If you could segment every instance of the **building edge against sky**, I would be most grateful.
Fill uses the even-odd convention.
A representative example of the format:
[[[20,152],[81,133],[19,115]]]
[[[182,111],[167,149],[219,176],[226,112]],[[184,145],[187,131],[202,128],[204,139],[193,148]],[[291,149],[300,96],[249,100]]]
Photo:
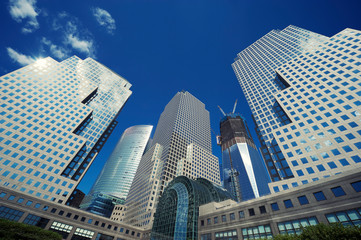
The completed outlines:
[[[2,166],[0,173],[1,185],[40,198],[64,204],[89,167],[116,125],[116,117],[131,94],[130,83],[101,64],[90,58],[82,60],[75,56],[59,62],[48,57],[5,75],[0,78],[1,115],[0,126],[0,159]]]
[[[149,141],[153,126],[149,125],[139,125],[130,127],[125,130],[105,164],[102,170],[88,195],[86,196],[81,205],[82,209],[104,216],[110,217],[112,211],[115,204],[119,204],[124,203],[128,193],[139,163]]]
[[[166,106],[159,119],[157,127],[155,131],[152,146],[143,156],[140,163],[135,176],[126,201],[127,209],[124,221],[132,225],[145,227],[152,226],[154,217],[155,209],[159,197],[163,192],[165,187],[177,176],[182,175],[192,179],[202,177],[218,185],[221,185],[220,178],[218,158],[212,155],[209,112],[205,108],[204,104],[188,92],[182,91],[176,94]]]
[[[360,84],[361,59],[360,30],[346,29],[330,38],[325,37],[294,26],[290,26],[281,31],[272,31],[238,54],[232,66],[239,81],[252,111],[262,146],[261,150],[273,181],[270,185],[272,192],[276,192],[334,175],[352,168],[359,168],[361,150],[360,104]]]
[[[244,201],[266,195],[270,193],[268,185],[270,178],[263,161],[254,143],[245,119],[240,114],[234,113],[228,113],[221,119],[220,126],[220,131],[221,135],[218,143],[222,149],[222,165],[223,185],[234,197],[239,202]]]

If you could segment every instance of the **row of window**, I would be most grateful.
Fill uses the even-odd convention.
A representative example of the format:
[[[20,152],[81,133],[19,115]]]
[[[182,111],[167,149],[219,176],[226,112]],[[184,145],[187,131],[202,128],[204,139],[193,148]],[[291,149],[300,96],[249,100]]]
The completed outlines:
[[[56,214],[56,213],[60,216],[64,216],[67,218],[80,221],[84,223],[90,224],[94,224],[95,226],[99,226],[106,229],[116,231],[134,236],[140,237],[140,233],[137,233],[128,229],[120,228],[117,226],[112,226],[111,224],[107,224],[103,222],[97,221],[93,221],[93,219],[79,216],[79,215],[69,212],[66,213],[64,210],[59,210],[59,212],[57,208],[49,208],[49,206],[40,204],[41,203],[35,203],[31,200],[26,200],[23,198],[17,198],[16,203],[20,204],[24,204],[28,207],[32,207],[46,212],[50,209],[49,213]],[[15,221],[18,221],[24,213],[20,211],[4,207],[0,207],[0,218],[3,218]],[[17,197],[14,195],[10,195],[6,200],[12,201]],[[4,192],[0,192],[0,198],[4,198],[8,194]],[[46,223],[44,226],[45,227]]]
[[[207,220],[201,220],[201,226],[223,223],[229,221],[233,221],[237,219],[235,213],[229,213],[227,219],[227,213],[220,216],[221,218],[218,216],[213,217],[213,219],[207,218]],[[344,190],[341,186],[338,186],[331,188],[331,191],[335,197],[345,196],[346,192]],[[323,191],[313,192],[313,195],[316,201],[323,201],[327,199]],[[298,201],[301,206],[309,204],[309,200],[306,195],[302,195],[297,197]],[[356,192],[361,192],[361,181],[357,181],[350,184]],[[295,207],[291,199],[287,199],[283,200],[283,204],[286,209]],[[279,203],[275,202],[270,204],[272,211],[276,211],[280,210]],[[238,212],[238,220],[245,219],[245,212],[242,210]],[[259,213],[262,214],[268,213],[265,206],[259,206]],[[255,216],[256,214],[254,208],[248,208],[248,216]]]
[[[304,218],[285,221],[277,223],[277,227],[280,235],[289,234],[299,234],[302,232],[302,228],[309,226],[317,225],[320,221],[314,216]],[[357,226],[361,226],[361,208],[353,209],[331,213],[325,215],[329,223],[334,223],[339,222],[345,226],[352,225]],[[273,234],[270,225],[258,225],[260,226],[255,226],[241,229],[242,236],[244,240],[253,239],[273,239]],[[238,234],[236,228],[231,230],[227,230],[220,232],[215,232],[214,235],[216,240],[230,240],[237,239]],[[201,234],[201,240],[212,240],[212,233]]]

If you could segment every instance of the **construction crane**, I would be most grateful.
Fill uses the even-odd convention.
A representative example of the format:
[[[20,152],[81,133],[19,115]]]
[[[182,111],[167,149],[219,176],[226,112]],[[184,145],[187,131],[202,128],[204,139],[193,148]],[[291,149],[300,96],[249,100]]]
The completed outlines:
[[[235,111],[237,104],[237,99],[236,99],[232,113],[233,113],[234,115]]]
[[[218,107],[224,116],[226,116],[225,112],[224,112],[220,106],[218,104]]]

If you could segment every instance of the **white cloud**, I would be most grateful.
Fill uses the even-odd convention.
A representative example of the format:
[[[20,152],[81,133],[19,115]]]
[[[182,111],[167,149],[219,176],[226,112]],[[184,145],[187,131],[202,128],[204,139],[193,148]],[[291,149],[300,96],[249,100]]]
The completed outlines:
[[[113,33],[116,28],[115,21],[109,13],[105,10],[97,7],[92,9],[93,13],[94,16],[99,24],[107,29],[108,33],[113,34]]]
[[[8,46],[7,51],[9,56],[13,61],[18,63],[23,66],[30,64],[36,61],[35,59],[29,56],[27,56],[23,54],[19,53],[13,49],[9,47]]]
[[[9,12],[13,19],[16,21],[20,23],[21,22],[25,19],[27,19],[27,21],[25,25],[22,29],[23,34],[24,33],[30,33],[39,28],[39,24],[36,17],[38,16],[38,14],[35,9],[36,0],[10,0],[10,5]]]
[[[94,53],[93,46],[93,41],[91,40],[80,40],[77,36],[72,34],[68,34],[66,37],[66,43],[70,44],[73,48],[88,55],[89,56],[94,57],[93,54]]]
[[[55,56],[55,50],[59,50],[68,55],[70,55],[73,49],[90,57],[95,58],[95,54],[96,50],[95,43],[93,36],[82,24],[77,17],[75,17],[66,12],[60,12],[53,20],[52,25],[52,29],[60,33],[63,37],[63,42],[62,46],[55,46],[58,48],[53,48],[53,53]],[[52,43],[47,39],[45,39],[44,44],[50,47],[50,52]]]
[[[67,57],[68,57],[69,53],[69,50],[61,46],[56,45],[51,42],[51,41],[44,37],[43,37],[41,42],[48,47],[52,55],[57,58],[61,60],[62,60]]]

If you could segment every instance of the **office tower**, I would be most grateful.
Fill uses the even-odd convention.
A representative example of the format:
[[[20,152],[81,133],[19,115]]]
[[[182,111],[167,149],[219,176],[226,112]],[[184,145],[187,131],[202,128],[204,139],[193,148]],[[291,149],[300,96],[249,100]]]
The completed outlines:
[[[259,133],[262,144],[262,151],[273,181],[279,180],[277,172],[284,181],[270,183],[271,192],[276,192],[340,173],[349,169],[359,167],[360,157],[360,134],[359,118],[360,110],[360,53],[360,31],[347,29],[330,38],[320,36],[293,26],[290,26],[281,31],[272,31],[245,50],[239,53],[233,67],[251,108]],[[310,45],[311,39],[316,43]]]
[[[104,166],[101,172],[89,193],[82,202],[81,207],[83,209],[102,216],[110,217],[115,204],[120,204],[124,203],[128,193],[136,171],[142,156],[149,140],[153,126],[149,125],[137,125],[129,128],[125,130],[110,156]]]
[[[221,133],[219,145],[221,145],[222,151],[222,163],[223,185],[234,197],[239,202],[244,201],[262,196],[270,193],[268,185],[270,181],[269,175],[250,134],[246,121],[240,114],[234,113],[235,107],[232,113],[225,114],[220,123],[220,133]]]
[[[160,117],[153,139],[153,146],[144,154],[138,168],[126,201],[127,209],[126,215],[123,221],[138,226],[152,226],[155,209],[158,199],[169,182],[179,175],[184,175],[190,178],[195,179],[199,177],[206,179],[215,184],[220,185],[220,181],[218,159],[211,154],[211,142],[209,113],[205,108],[204,104],[188,92],[184,91],[177,93],[167,105]]]
[[[116,125],[115,118],[131,94],[130,83],[101,64],[90,58],[82,60],[74,56],[60,62],[48,58],[42,59],[0,78],[1,117],[0,124],[0,158],[1,164],[0,179],[3,186],[44,199],[65,203],[97,155],[110,134]]]
[[[238,54],[232,66],[253,114],[254,120],[256,124],[258,137],[261,143],[261,152],[266,163],[267,168],[270,174],[272,181],[276,181],[293,177],[293,174],[274,137],[273,130],[285,125],[290,122],[289,118],[284,113],[274,98],[274,94],[283,89],[283,85],[281,81],[277,81],[275,69],[284,64],[293,58],[317,46],[328,38],[294,26],[289,26],[281,31],[279,30],[273,30]]]

